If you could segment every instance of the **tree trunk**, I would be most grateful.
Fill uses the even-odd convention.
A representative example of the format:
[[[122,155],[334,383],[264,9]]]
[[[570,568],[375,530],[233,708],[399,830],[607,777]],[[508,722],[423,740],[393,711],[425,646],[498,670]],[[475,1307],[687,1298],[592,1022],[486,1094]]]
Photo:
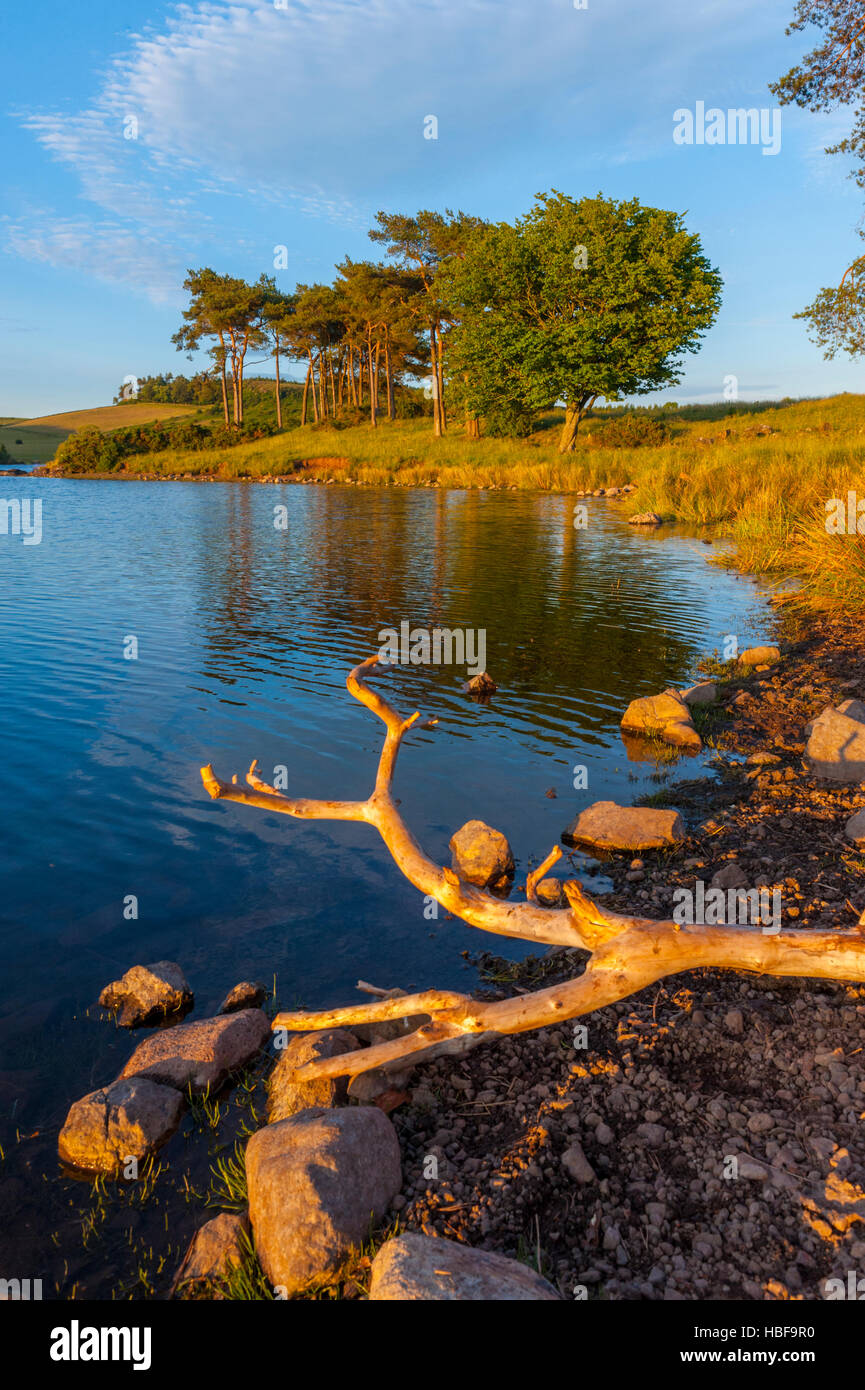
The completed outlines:
[[[328,350],[327,359],[328,371],[330,387],[331,403],[332,413],[335,417],[337,408],[336,401],[336,393],[333,368],[332,355]]]
[[[437,342],[435,342],[435,324],[430,324],[430,369],[432,376],[432,433],[437,439],[441,439],[442,432],[441,421],[441,407],[439,407],[438,390],[438,361]]]
[[[377,427],[376,408],[377,410],[377,386],[371,340],[368,335],[367,353],[368,371],[370,398],[370,416],[371,424],[373,428]]]
[[[559,453],[573,452],[582,411],[582,407],[569,404],[566,409],[566,416],[559,443]]]
[[[443,366],[443,340],[439,325],[437,323],[436,330],[438,338],[437,353],[437,372],[440,428],[441,434],[445,434],[447,425],[444,395]]]
[[[304,387],[302,405],[302,409],[301,426],[305,426],[307,422],[307,411],[309,387],[312,369],[311,364],[308,365]]]
[[[394,392],[393,376],[391,362],[389,338],[386,332],[385,343],[385,367],[386,383],[387,405],[387,417],[389,421],[393,421],[395,417]]]
[[[279,345],[277,340],[275,355],[275,368],[276,390],[276,409],[278,430],[282,428],[282,420],[280,390],[279,359]]]
[[[327,416],[326,383],[323,355],[323,351],[319,349],[318,360],[318,381],[319,403],[319,416],[322,421],[326,420]]]
[[[223,354],[220,365],[221,384],[225,426],[228,427],[230,423],[227,384],[226,361],[225,355]]]

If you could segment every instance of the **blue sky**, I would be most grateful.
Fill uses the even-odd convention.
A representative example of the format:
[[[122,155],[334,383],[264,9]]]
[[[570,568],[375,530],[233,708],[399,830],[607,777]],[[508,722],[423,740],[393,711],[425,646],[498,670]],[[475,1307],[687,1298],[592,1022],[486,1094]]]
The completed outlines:
[[[339,259],[379,254],[366,235],[376,209],[459,208],[493,219],[511,219],[528,209],[536,193],[554,187],[576,196],[603,193],[682,211],[725,279],[724,308],[680,386],[664,395],[682,401],[719,399],[730,374],[744,399],[862,390],[863,366],[842,358],[827,364],[793,315],[857,255],[861,198],[843,158],[821,152],[847,129],[843,114],[822,117],[784,107],[780,153],[764,156],[759,145],[676,145],[673,114],[679,108],[774,106],[767,88],[809,45],[803,36],[784,37],[794,0],[654,0],[590,0],[584,10],[567,0],[218,0],[205,4],[31,0],[8,8],[1,21],[4,46],[3,175],[0,211],[2,414],[31,416],[109,402],[124,376],[191,369],[169,341],[180,320],[184,268],[201,265],[251,277],[274,272],[274,247],[288,247],[288,267],[276,273],[279,284],[330,279]],[[427,115],[438,117],[438,139],[423,138]]]

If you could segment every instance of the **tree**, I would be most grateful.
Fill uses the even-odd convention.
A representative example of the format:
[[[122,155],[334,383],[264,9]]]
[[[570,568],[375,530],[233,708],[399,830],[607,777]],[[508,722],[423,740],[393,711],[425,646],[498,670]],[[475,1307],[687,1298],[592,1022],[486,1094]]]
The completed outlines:
[[[434,432],[437,437],[445,434],[446,426],[444,356],[444,336],[453,315],[442,297],[442,283],[438,273],[444,262],[460,254],[464,245],[482,223],[480,219],[446,209],[444,214],[422,209],[415,217],[380,212],[375,216],[379,227],[369,232],[372,241],[387,244],[387,253],[403,271],[413,278],[413,291],[407,292],[404,302],[406,307],[422,324],[428,336],[432,387]]]
[[[820,31],[821,39],[817,46],[769,88],[782,104],[794,104],[814,112],[830,112],[841,106],[853,106],[851,134],[825,151],[851,155],[857,163],[851,176],[865,189],[865,3],[861,0],[798,0],[793,21],[785,31],[789,35],[813,26]],[[823,287],[810,305],[793,317],[807,320],[811,327],[813,340],[824,349],[824,356],[831,360],[840,349],[854,357],[865,351],[865,254],[849,265],[837,287]]]
[[[261,275],[258,284],[261,294],[261,327],[269,341],[275,365],[275,386],[277,427],[282,429],[282,416],[280,390],[280,354],[289,351],[291,342],[298,296],[284,293],[278,290],[273,276]]]
[[[236,276],[220,275],[206,267],[189,271],[183,285],[190,295],[190,303],[183,313],[184,325],[171,337],[177,348],[190,354],[200,348],[202,339],[215,339],[210,351],[220,373],[225,423],[229,423],[227,380],[227,369],[230,362],[234,425],[243,424],[243,372],[246,355],[250,347],[263,347],[265,336],[261,321],[263,294],[261,285],[252,286]]]
[[[364,801],[321,801],[288,797],[262,780],[253,761],[245,787],[218,779],[209,764],[200,773],[209,796],[303,819],[350,821],[371,825],[378,831],[398,868],[420,892],[472,927],[533,943],[578,948],[590,954],[585,969],[571,979],[531,993],[496,1002],[482,1002],[452,991],[434,990],[325,1011],[277,1014],[271,1027],[308,1031],[383,1020],[423,1017],[419,1025],[392,1040],[308,1064],[294,1074],[299,1082],[330,1076],[351,1076],[416,1053],[426,1059],[488,1036],[519,1033],[586,1015],[679,972],[702,966],[746,970],[769,976],[828,978],[861,982],[865,977],[865,933],[860,926],[838,932],[803,929],[764,933],[759,926],[693,924],[626,916],[612,911],[588,896],[576,878],[562,884],[569,907],[551,910],[538,904],[537,885],[562,854],[558,846],[527,877],[525,903],[512,903],[465,882],[448,866],[439,866],[425,854],[403,819],[391,787],[401,742],[420,714],[405,719],[367,683],[380,659],[374,655],[353,670],[347,679],[348,691],[383,722],[386,730],[374,792]]]
[[[453,367],[465,373],[463,396],[479,414],[498,414],[519,421],[557,402],[565,403],[566,419],[559,445],[562,452],[573,449],[580,421],[596,399],[645,394],[680,381],[683,354],[694,351],[719,310],[722,279],[703,254],[698,236],[688,233],[679,214],[600,196],[575,200],[555,190],[539,197],[531,211],[513,227],[503,222],[476,234],[463,257],[451,259],[446,270],[447,290],[462,319],[451,335]]]

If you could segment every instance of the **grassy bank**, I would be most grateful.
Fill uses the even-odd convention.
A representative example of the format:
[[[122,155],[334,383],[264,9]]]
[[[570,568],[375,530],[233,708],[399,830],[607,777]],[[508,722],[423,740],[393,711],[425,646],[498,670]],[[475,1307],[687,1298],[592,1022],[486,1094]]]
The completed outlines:
[[[530,438],[466,440],[458,427],[437,441],[427,419],[340,428],[309,426],[228,450],[174,451],[137,456],[126,461],[125,475],[258,479],[291,476],[368,485],[497,488],[570,493],[635,483],[639,491],[623,505],[628,511],[656,511],[665,519],[719,528],[736,543],[735,564],[752,572],[800,581],[808,602],[815,607],[861,609],[865,604],[865,537],[826,534],[826,505],[830,498],[846,498],[850,490],[865,498],[865,396],[844,395],[827,399],[739,409],[693,407],[665,414],[671,439],[659,447],[613,448],[603,446],[604,419],[586,421],[575,453],[557,454],[557,426],[561,417],[552,411]]]

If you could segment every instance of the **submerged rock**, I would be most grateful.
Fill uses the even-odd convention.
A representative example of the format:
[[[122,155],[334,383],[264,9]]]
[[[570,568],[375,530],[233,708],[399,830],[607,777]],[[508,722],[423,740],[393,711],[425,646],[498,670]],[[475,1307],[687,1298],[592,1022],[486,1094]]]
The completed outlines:
[[[280,1054],[268,1081],[268,1123],[276,1123],[308,1108],[327,1108],[345,1103],[347,1096],[347,1077],[328,1077],[304,1081],[294,1080],[294,1071],[307,1063],[357,1050],[359,1045],[355,1035],[340,1029],[328,1029],[295,1036]]]
[[[670,689],[658,695],[639,698],[631,702],[622,718],[620,727],[623,731],[647,737],[655,736],[670,744],[698,752],[703,746],[693,722],[688,705],[677,691]]]
[[[312,1108],[255,1132],[247,1144],[246,1163],[250,1214],[256,1251],[268,1281],[290,1296],[337,1272],[350,1250],[368,1240],[371,1222],[384,1215],[401,1186],[400,1149],[395,1129],[383,1111],[373,1105],[329,1110]]]
[[[118,1014],[117,1021],[123,1027],[138,1026],[154,1019],[180,1010],[192,1004],[193,995],[182,969],[176,962],[160,961],[152,964],[132,966],[120,979],[106,986],[99,995],[99,1005]]]
[[[560,1301],[560,1296],[554,1287],[523,1263],[494,1252],[475,1249],[454,1241],[413,1233],[406,1233],[385,1242],[372,1263],[369,1294],[369,1301]]]
[[[120,1073],[120,1077],[145,1076],[154,1081],[183,1090],[190,1086],[195,1092],[219,1086],[229,1073],[245,1065],[260,1051],[270,1034],[269,1020],[261,1010],[248,1009],[240,1012],[179,1025],[159,1032],[140,1043]]]
[[[563,839],[607,851],[638,851],[676,846],[685,839],[685,827],[678,811],[654,808],[623,807],[612,801],[601,801],[595,803],[580,813],[563,833]]]
[[[505,894],[509,891],[515,868],[514,857],[507,838],[500,832],[477,820],[472,820],[463,825],[451,838],[449,844],[452,854],[452,868],[463,880],[476,886]]]
[[[184,1099],[177,1090],[142,1077],[131,1077],[90,1093],[72,1105],[59,1136],[58,1147],[60,1158],[72,1167],[112,1175],[121,1171],[130,1159],[142,1161],[154,1152],[175,1131],[184,1108]]]

